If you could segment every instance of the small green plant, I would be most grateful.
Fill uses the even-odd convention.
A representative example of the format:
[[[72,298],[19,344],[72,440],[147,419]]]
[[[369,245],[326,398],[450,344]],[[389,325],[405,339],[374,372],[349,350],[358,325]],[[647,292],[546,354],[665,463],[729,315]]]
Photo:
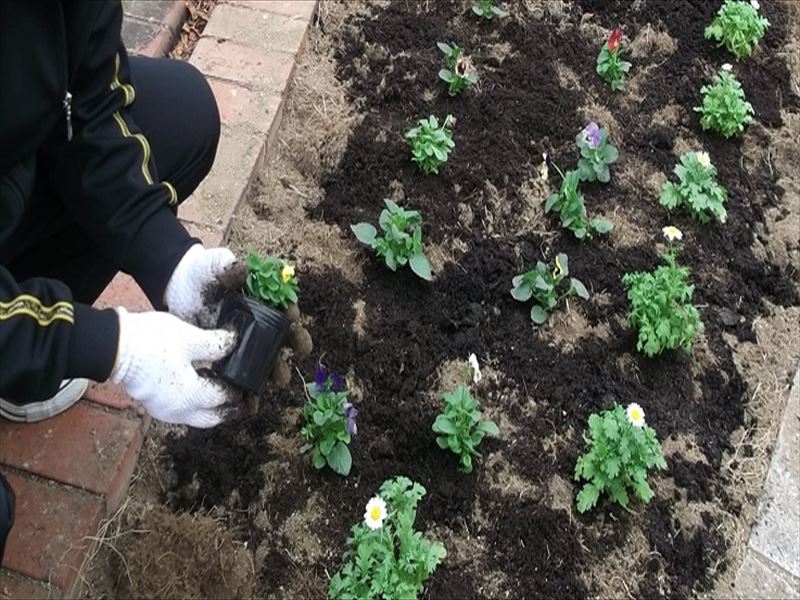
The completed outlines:
[[[455,96],[465,89],[473,85],[477,82],[477,77],[475,74],[469,57],[465,55],[462,48],[454,43],[450,44],[439,42],[436,44],[445,55],[447,64],[446,68],[439,70],[439,78],[448,83],[448,91],[451,96]]]
[[[504,17],[508,15],[508,13],[495,4],[494,0],[478,0],[472,7],[473,12],[484,19],[491,20],[495,17]]]
[[[690,269],[678,266],[676,261],[680,248],[672,245],[669,250],[663,257],[665,264],[657,268],[652,272],[626,274],[622,279],[631,307],[628,317],[629,324],[638,329],[637,349],[649,357],[657,355],[663,351],[681,348],[686,354],[690,353],[695,335],[703,331],[703,325],[696,307],[691,302],[695,286],[688,284]],[[664,227],[664,236],[671,241],[682,239],[682,233],[675,227]]]
[[[727,191],[717,183],[716,178],[717,173],[716,169],[711,163],[708,153],[704,152],[691,152],[681,155],[680,164],[675,167],[674,172],[678,176],[679,183],[665,182],[662,187],[660,199],[660,203],[668,209],[673,209],[680,205],[685,206],[694,217],[702,223],[708,223],[713,216],[723,224],[726,220],[727,213],[724,205],[727,198]]]
[[[718,42],[718,46],[724,46],[738,59],[750,56],[756,45],[761,41],[770,25],[769,21],[757,12],[760,7],[757,0],[749,2],[730,0],[726,0],[712,23],[705,29],[705,38]]]
[[[438,446],[443,449],[448,449],[460,457],[460,463],[459,470],[464,473],[471,473],[473,468],[473,458],[479,456],[478,447],[486,435],[495,436],[499,434],[499,430],[495,422],[482,420],[478,402],[470,393],[466,385],[461,385],[454,391],[444,394],[445,407],[444,412],[438,415],[432,427],[434,432],[440,434],[436,439]]]
[[[284,310],[291,304],[296,303],[298,299],[299,285],[295,273],[294,266],[276,257],[269,257],[262,259],[255,253],[250,253],[247,258],[247,264],[249,271],[245,281],[245,290],[249,296],[265,305],[279,309]]]
[[[608,221],[601,218],[588,219],[583,196],[579,189],[580,174],[578,170],[569,171],[565,175],[553,164],[562,179],[560,191],[551,195],[547,200],[545,206],[545,213],[556,212],[560,215],[562,227],[571,230],[576,238],[580,240],[591,238],[592,232],[603,234],[610,232],[614,226]]]
[[[719,133],[728,138],[744,130],[745,126],[751,122],[754,111],[752,105],[747,101],[742,87],[740,83],[731,72],[731,66],[726,64],[715,78],[713,84],[702,86],[701,91],[703,98],[702,107],[693,107],[695,111],[701,113],[701,126],[704,131],[711,130]]]
[[[580,149],[581,157],[578,164],[579,180],[592,182],[597,181],[604,183],[610,182],[609,165],[615,163],[618,157],[618,150],[608,142],[608,133],[606,129],[600,127],[594,122],[590,122],[576,137],[576,143]]]
[[[558,304],[562,300],[573,295],[585,299],[589,299],[589,293],[585,286],[577,279],[571,277],[569,286],[563,291],[559,291],[559,287],[563,288],[562,284],[569,273],[567,255],[562,253],[557,255],[552,268],[539,260],[534,269],[526,273],[515,276],[512,280],[513,287],[511,293],[513,298],[521,302],[526,302],[533,297],[534,303],[530,315],[532,321],[538,325],[543,324],[547,319],[550,313]]]
[[[432,277],[430,264],[424,252],[422,241],[421,216],[418,211],[404,209],[391,200],[385,199],[386,208],[381,213],[379,219],[379,225],[383,233],[383,237],[378,237],[376,228],[368,223],[361,223],[350,226],[359,241],[371,247],[377,255],[383,258],[386,265],[390,270],[395,271],[398,266],[409,265],[414,273],[423,279],[430,281]]]
[[[456,119],[449,114],[440,126],[436,117],[432,115],[428,118],[419,120],[418,125],[406,132],[405,137],[411,140],[412,148],[412,159],[425,174],[438,174],[439,167],[447,161],[449,154],[455,145],[453,139],[452,126]]]
[[[642,502],[648,503],[655,496],[647,480],[648,472],[654,468],[664,470],[667,466],[663,456],[661,446],[653,429],[645,425],[644,412],[638,404],[632,403],[625,410],[619,405],[600,414],[592,414],[588,421],[589,428],[588,437],[584,436],[588,450],[577,460],[574,476],[575,480],[586,480],[577,497],[577,510],[582,513],[594,507],[602,493],[608,496],[628,511],[630,489]]]
[[[354,526],[348,539],[342,567],[332,578],[329,586],[328,595],[331,600],[362,600],[368,598],[390,600],[399,599],[417,599],[425,583],[446,555],[445,547],[440,543],[430,541],[414,528],[418,502],[426,494],[425,488],[403,476],[385,481],[381,486],[379,495],[372,498],[367,505],[363,522]]]
[[[357,431],[356,419],[357,410],[348,400],[348,392],[344,387],[342,379],[336,372],[327,372],[321,365],[316,372],[315,382],[306,385],[306,389],[311,399],[304,407],[303,414],[305,424],[301,431],[308,443],[301,447],[301,454],[312,450],[312,462],[315,468],[322,469],[326,464],[339,475],[347,476],[351,470],[352,460],[348,445]]]
[[[621,42],[623,34],[622,29],[616,28],[610,35],[608,40],[603,47],[597,58],[596,70],[603,80],[610,84],[613,91],[621,91],[624,87],[625,77],[632,66],[630,62],[622,60],[623,48]]]

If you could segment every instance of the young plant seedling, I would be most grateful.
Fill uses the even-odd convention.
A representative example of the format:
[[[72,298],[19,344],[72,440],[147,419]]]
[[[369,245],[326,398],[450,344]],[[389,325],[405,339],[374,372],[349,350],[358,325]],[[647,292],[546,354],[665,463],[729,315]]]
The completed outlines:
[[[535,269],[521,275],[515,276],[512,280],[513,287],[511,293],[513,298],[521,302],[526,302],[532,298],[534,302],[530,315],[531,319],[535,324],[540,325],[546,321],[551,311],[564,299],[574,294],[583,299],[589,299],[589,293],[585,286],[577,279],[571,277],[569,286],[562,293],[559,289],[569,273],[567,255],[562,253],[557,256],[553,268],[538,260]]]
[[[596,70],[603,80],[610,84],[613,91],[621,91],[624,87],[625,77],[632,66],[630,62],[622,60],[622,56],[623,48],[621,43],[623,35],[622,29],[616,28],[610,35],[609,39],[607,40],[597,58]]]
[[[627,510],[629,503],[629,490],[643,502],[648,503],[655,495],[647,481],[648,472],[654,468],[664,470],[667,466],[655,431],[645,424],[644,412],[638,404],[632,403],[625,409],[618,405],[600,414],[592,414],[588,419],[589,431],[586,437],[587,451],[577,460],[574,476],[575,480],[586,480],[577,497],[577,510],[582,513],[594,507],[600,496],[604,494]]]
[[[352,460],[348,445],[357,431],[356,419],[357,410],[348,400],[348,392],[344,387],[342,379],[336,372],[328,372],[320,366],[316,372],[315,382],[305,385],[311,400],[304,406],[303,413],[305,424],[301,431],[308,443],[301,447],[301,453],[312,451],[312,463],[316,469],[321,469],[326,465],[340,475],[347,476],[351,470]]]
[[[581,156],[578,164],[579,180],[592,182],[597,181],[604,183],[610,182],[610,175],[609,166],[617,161],[618,155],[617,149],[608,142],[608,133],[606,129],[600,127],[594,122],[590,122],[576,137],[576,142],[580,150]]]
[[[424,252],[422,241],[421,216],[418,211],[404,209],[391,200],[385,199],[386,208],[381,213],[379,219],[379,225],[383,233],[383,237],[378,237],[376,228],[368,223],[359,223],[350,227],[359,241],[371,247],[377,255],[383,258],[386,265],[390,270],[395,271],[398,266],[409,265],[414,273],[423,279],[428,281],[432,280],[432,276],[430,264]]]
[[[412,147],[412,159],[425,174],[438,174],[439,167],[447,161],[449,154],[455,145],[453,139],[452,126],[456,119],[449,114],[440,126],[436,117],[432,115],[426,119],[422,119],[418,122],[418,126],[413,128],[406,132],[405,137],[411,141]]]
[[[694,111],[701,113],[701,126],[704,131],[711,130],[721,134],[728,138],[744,130],[745,126],[751,122],[754,111],[752,105],[747,101],[741,84],[731,72],[732,66],[726,63],[715,77],[712,85],[702,85],[701,92],[703,99],[702,106],[694,107]]]
[[[418,502],[426,493],[425,488],[402,476],[383,482],[379,494],[367,503],[363,522],[356,524],[352,529],[343,558],[343,567],[332,577],[327,596],[332,600],[358,600],[367,598],[384,599],[405,599],[414,600],[418,598],[426,582],[446,555],[445,547],[440,543],[430,541],[414,528]]]
[[[678,245],[671,245],[670,249],[663,257],[665,264],[650,272],[625,274],[622,279],[631,307],[628,317],[629,324],[638,329],[637,350],[649,357],[657,355],[666,350],[682,349],[686,354],[690,353],[695,335],[703,331],[703,324],[696,308],[691,302],[695,286],[688,284],[689,268],[677,266],[676,260],[680,249]],[[677,228],[669,226],[663,229],[664,234],[670,242],[682,239],[682,233]]]
[[[446,58],[446,68],[439,70],[439,78],[448,83],[448,91],[451,96],[455,96],[465,89],[473,85],[477,82],[477,77],[474,72],[470,58],[464,54],[463,49],[454,43],[448,44],[439,41],[437,45],[444,54]]]
[[[724,204],[727,198],[727,191],[717,183],[716,178],[717,173],[716,169],[711,163],[708,153],[704,152],[690,152],[682,155],[679,164],[675,167],[674,172],[678,177],[679,183],[665,182],[662,187],[660,199],[660,203],[668,209],[673,209],[679,206],[684,206],[700,223],[708,223],[713,216],[721,223],[725,223],[727,214]]]
[[[495,17],[504,17],[508,15],[508,13],[495,4],[495,0],[478,0],[472,7],[473,12],[477,15],[487,20],[491,20]]]
[[[733,0],[725,0],[712,23],[705,30],[705,38],[718,42],[718,46],[724,46],[738,59],[750,56],[756,46],[764,36],[770,24],[768,20],[759,14],[759,4],[757,0],[749,2]]]
[[[461,385],[455,391],[444,394],[445,407],[444,412],[438,415],[432,428],[435,433],[442,434],[435,439],[440,448],[449,450],[459,456],[460,460],[459,470],[464,473],[471,473],[473,468],[473,458],[479,456],[478,448],[485,435],[494,436],[499,435],[499,429],[493,421],[482,421],[478,402],[470,393],[466,385]]]
[[[299,286],[295,273],[294,266],[276,257],[269,257],[262,259],[255,253],[250,253],[247,258],[247,264],[249,272],[245,281],[245,290],[249,296],[267,306],[282,310],[286,310],[289,304],[297,303],[298,298]]]
[[[604,234],[610,232],[614,226],[608,221],[601,218],[588,219],[583,196],[579,189],[580,175],[578,170],[568,171],[566,175],[553,163],[562,178],[560,191],[551,195],[545,203],[545,213],[556,212],[560,215],[562,227],[572,231],[577,239],[584,240],[591,237],[593,232]]]

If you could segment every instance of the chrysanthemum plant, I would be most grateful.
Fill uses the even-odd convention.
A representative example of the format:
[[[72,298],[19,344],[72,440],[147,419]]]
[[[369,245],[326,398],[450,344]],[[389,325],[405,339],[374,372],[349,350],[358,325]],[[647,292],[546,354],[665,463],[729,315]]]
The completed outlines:
[[[416,163],[425,174],[438,174],[440,166],[446,162],[451,151],[455,145],[453,138],[452,127],[456,119],[449,114],[441,125],[436,117],[432,115],[428,118],[419,120],[418,125],[406,132],[405,137],[411,141],[412,147],[412,161]]]
[[[754,112],[752,105],[746,100],[742,86],[732,73],[730,65],[724,65],[722,70],[715,77],[712,85],[705,85],[700,88],[703,96],[702,106],[694,107],[694,111],[701,113],[701,126],[704,131],[709,130],[719,133],[727,138],[743,131],[746,125],[751,123]]]
[[[622,42],[623,33],[620,28],[616,28],[610,35],[597,58],[596,70],[603,80],[609,83],[614,91],[622,90],[624,86],[625,77],[632,66],[630,62],[622,60],[622,55],[623,51]]]
[[[578,170],[569,171],[564,175],[556,168],[563,179],[560,191],[551,195],[545,203],[545,213],[556,212],[560,215],[562,227],[571,230],[577,239],[582,240],[592,237],[592,233],[604,234],[610,232],[614,226],[608,221],[601,218],[588,219],[583,195],[579,189],[580,175]]]
[[[444,546],[423,537],[421,532],[414,530],[418,501],[425,495],[425,488],[403,476],[385,481],[382,485],[379,494],[368,503],[364,521],[354,526],[347,541],[348,547],[344,554],[344,565],[331,579],[328,595],[332,600],[360,600],[365,598],[396,599],[417,599],[424,584],[433,573],[446,554]]]
[[[610,175],[609,166],[617,161],[618,155],[617,149],[608,142],[608,133],[606,129],[600,127],[594,122],[590,122],[576,137],[576,142],[580,150],[581,157],[578,163],[579,180],[592,182],[597,181],[604,183],[610,182]]]
[[[338,474],[347,476],[351,470],[352,460],[348,445],[357,431],[356,419],[357,410],[348,400],[348,392],[345,388],[341,377],[333,371],[329,372],[320,366],[316,372],[315,382],[309,383],[305,387],[311,400],[304,406],[303,415],[305,424],[301,431],[308,443],[301,447],[301,453],[311,451],[312,464],[319,470],[327,465]]]
[[[383,234],[380,238],[374,226],[368,223],[360,223],[350,226],[359,241],[371,247],[377,255],[383,258],[386,265],[390,270],[395,271],[398,266],[404,266],[408,264],[414,273],[421,278],[428,281],[433,278],[429,261],[424,252],[422,241],[421,216],[418,211],[404,209],[391,200],[385,199],[386,208],[380,213],[379,224]]]
[[[724,46],[738,59],[750,56],[756,46],[764,36],[770,24],[768,20],[759,14],[759,5],[757,0],[749,2],[733,0],[725,0],[712,23],[705,30],[705,38],[718,42],[718,46]]]
[[[592,414],[588,421],[588,436],[584,436],[588,450],[577,460],[574,476],[575,480],[586,480],[577,497],[577,510],[582,513],[594,507],[601,495],[605,495],[628,510],[630,492],[647,504],[655,495],[647,480],[648,472],[654,468],[664,470],[667,466],[662,453],[662,449],[654,430],[645,424],[644,412],[638,404],[631,404],[625,409],[618,405],[600,414]]]
[[[668,209],[673,209],[679,206],[684,206],[700,223],[708,223],[712,217],[716,218],[719,222],[724,223],[727,215],[725,207],[727,196],[727,190],[716,182],[717,171],[706,152],[690,152],[682,155],[679,163],[673,171],[678,178],[678,183],[668,181],[663,184],[660,199],[660,203]]]
[[[490,20],[494,19],[496,17],[504,17],[508,15],[508,13],[495,4],[495,0],[479,0],[473,5],[472,9],[475,14],[485,19]]]
[[[250,253],[247,258],[247,264],[249,271],[245,281],[245,291],[249,296],[267,306],[284,310],[291,304],[296,303],[298,299],[299,285],[292,265],[276,257],[271,256],[261,259],[256,253]]]
[[[531,319],[535,324],[540,325],[546,321],[551,311],[563,300],[573,295],[585,299],[589,299],[589,293],[584,284],[575,278],[570,278],[568,287],[563,285],[569,272],[567,255],[562,253],[557,256],[552,267],[538,260],[534,269],[526,273],[515,276],[512,280],[513,287],[510,293],[514,299],[524,303],[533,298],[534,303],[530,312]]]
[[[451,96],[455,96],[465,89],[473,85],[478,81],[469,57],[464,54],[463,48],[454,43],[450,44],[439,42],[436,44],[446,57],[446,68],[439,70],[439,78],[448,84],[448,91]]]
[[[694,337],[704,329],[697,309],[692,303],[694,287],[688,283],[690,268],[678,266],[677,259],[680,249],[679,245],[671,244],[669,250],[663,257],[665,264],[650,272],[626,274],[622,279],[631,307],[628,316],[628,323],[638,330],[637,349],[650,358],[666,350],[682,349],[685,353],[690,354]],[[671,241],[682,238],[682,233],[674,227],[664,227],[664,235]]]

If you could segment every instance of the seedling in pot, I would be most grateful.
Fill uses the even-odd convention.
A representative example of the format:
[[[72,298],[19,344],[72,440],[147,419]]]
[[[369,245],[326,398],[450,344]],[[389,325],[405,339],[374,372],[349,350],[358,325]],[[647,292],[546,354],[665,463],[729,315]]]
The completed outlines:
[[[565,298],[575,295],[585,300],[589,298],[589,292],[579,279],[571,278],[567,287],[563,285],[569,273],[567,255],[562,253],[557,256],[553,266],[549,266],[539,260],[534,270],[515,276],[512,281],[513,287],[510,293],[514,299],[523,302],[533,299],[534,303],[530,313],[531,319],[535,324],[540,325],[546,321],[551,311]]]
[[[426,175],[432,173],[438,174],[439,167],[447,161],[449,154],[454,147],[452,128],[456,120],[452,115],[448,115],[440,126],[437,118],[433,115],[426,119],[422,119],[418,122],[418,126],[413,128],[406,132],[405,137],[411,141],[412,147],[412,159]]]
[[[645,424],[644,411],[638,404],[632,403],[625,409],[618,405],[600,414],[592,414],[588,421],[589,428],[588,436],[584,436],[588,450],[577,460],[574,476],[575,480],[586,480],[577,497],[577,510],[582,513],[594,507],[601,495],[607,495],[629,512],[629,490],[643,502],[648,503],[655,495],[647,481],[648,472],[653,468],[665,470],[667,466],[655,431]]]
[[[302,454],[312,450],[312,463],[316,469],[321,469],[326,465],[339,474],[347,477],[351,469],[352,460],[348,445],[357,431],[356,417],[358,411],[348,400],[348,392],[345,388],[341,376],[320,366],[316,370],[315,382],[306,384],[306,389],[310,399],[303,409],[304,425],[301,432],[308,442],[301,449]]]
[[[254,253],[250,253],[247,258],[247,265],[250,270],[245,282],[245,289],[250,296],[265,305],[282,310],[286,310],[290,304],[297,304],[299,288],[294,266],[274,256],[267,257],[263,259]]]
[[[580,149],[581,157],[578,163],[579,180],[592,182],[597,181],[604,183],[610,182],[610,175],[609,166],[617,161],[618,155],[617,149],[608,142],[608,133],[606,129],[600,127],[594,122],[590,122],[576,137],[576,143]]]
[[[463,49],[455,43],[449,44],[438,42],[437,45],[445,55],[447,64],[446,68],[439,70],[439,78],[448,83],[448,91],[451,96],[455,96],[465,89],[473,85],[477,82],[477,77],[472,66],[470,58],[464,54]]]
[[[496,17],[504,17],[508,15],[508,13],[495,4],[495,0],[478,0],[472,7],[473,12],[477,15],[485,19],[490,20],[494,19]]]
[[[681,155],[680,164],[675,167],[674,172],[678,178],[678,183],[668,182],[663,183],[660,199],[660,203],[668,209],[673,209],[679,206],[684,206],[700,223],[708,223],[713,216],[721,223],[725,223],[727,214],[724,204],[727,198],[727,191],[717,183],[716,178],[717,172],[707,152],[691,152]]]
[[[686,354],[690,354],[694,336],[703,331],[703,325],[697,309],[691,302],[695,286],[688,284],[689,268],[677,266],[677,257],[681,248],[675,243],[682,239],[682,232],[671,225],[661,230],[670,243],[670,248],[663,258],[665,264],[657,268],[652,272],[626,274],[621,280],[628,291],[627,295],[631,305],[628,320],[629,324],[638,329],[637,349],[650,358],[666,350],[682,349]]]
[[[746,1],[726,0],[712,23],[705,29],[705,38],[718,42],[718,46],[724,46],[738,59],[750,56],[754,49],[764,36],[770,24],[768,20],[759,14],[760,5],[757,0]]]
[[[560,191],[551,195],[545,203],[545,213],[556,212],[560,215],[562,227],[571,230],[577,239],[582,240],[592,237],[592,232],[603,234],[610,232],[614,226],[608,221],[601,218],[588,219],[583,196],[579,189],[580,175],[578,170],[568,171],[565,176],[556,165],[552,162],[562,179]]]
[[[371,247],[377,255],[383,258],[386,265],[390,270],[394,271],[400,266],[409,265],[414,273],[423,279],[428,281],[432,280],[432,276],[430,264],[424,252],[422,241],[421,216],[418,211],[404,209],[391,200],[384,199],[386,207],[381,213],[379,219],[379,225],[384,235],[379,237],[376,228],[368,223],[359,223],[350,227],[359,241]]]
[[[597,58],[596,70],[603,80],[609,83],[613,91],[621,91],[624,87],[625,77],[632,66],[630,62],[622,60],[623,47],[622,46],[622,40],[623,34],[622,29],[616,28],[610,35]]]
[[[752,106],[746,99],[742,86],[732,73],[732,68],[731,64],[725,64],[711,85],[702,85],[701,92],[703,99],[702,106],[694,107],[694,111],[701,113],[701,126],[704,131],[711,130],[721,134],[728,138],[744,130],[745,126],[751,122],[754,111]]]
[[[343,567],[332,577],[327,596],[332,600],[358,600],[368,598],[417,600],[425,583],[446,555],[445,547],[440,543],[430,541],[414,528],[418,503],[425,494],[425,488],[405,477],[398,477],[386,481],[382,484],[379,493],[367,503],[363,521],[354,526],[347,541],[348,547],[343,556]]]

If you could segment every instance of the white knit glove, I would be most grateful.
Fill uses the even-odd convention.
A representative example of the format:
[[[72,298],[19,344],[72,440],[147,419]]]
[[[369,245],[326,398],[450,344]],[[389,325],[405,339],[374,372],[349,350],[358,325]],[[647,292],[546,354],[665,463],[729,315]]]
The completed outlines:
[[[219,380],[199,376],[192,363],[207,363],[224,358],[235,344],[235,333],[223,330],[204,330],[184,322],[168,313],[158,312],[130,313],[121,307],[117,309],[120,327],[117,363],[110,378],[121,385],[131,397],[141,403],[151,416],[165,422],[207,428],[217,425],[232,413],[237,392]]]
[[[195,244],[189,249],[175,268],[166,288],[164,300],[169,312],[183,320],[206,328],[215,327],[219,313],[221,300],[226,289],[238,289],[243,286],[247,271],[236,268],[239,264],[231,251],[227,248],[206,249],[200,244]]]

